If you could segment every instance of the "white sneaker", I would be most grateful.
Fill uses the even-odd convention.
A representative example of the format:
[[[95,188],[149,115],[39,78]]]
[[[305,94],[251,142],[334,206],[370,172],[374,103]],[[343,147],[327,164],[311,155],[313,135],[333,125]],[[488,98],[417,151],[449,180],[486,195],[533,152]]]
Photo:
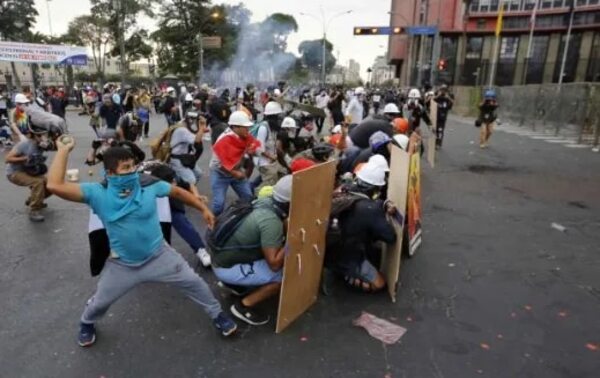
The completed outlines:
[[[197,252],[196,251],[196,255],[199,259],[204,267],[209,267],[211,264],[211,258],[209,254],[206,250],[205,248],[199,248]]]

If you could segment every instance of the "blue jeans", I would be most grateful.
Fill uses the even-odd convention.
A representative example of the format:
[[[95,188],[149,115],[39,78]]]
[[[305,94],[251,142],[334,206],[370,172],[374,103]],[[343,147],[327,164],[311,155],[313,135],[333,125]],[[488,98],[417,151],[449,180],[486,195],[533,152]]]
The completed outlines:
[[[231,186],[241,200],[250,201],[253,199],[253,194],[247,179],[239,180],[229,175],[223,173],[217,169],[210,169],[210,179],[212,195],[212,210],[215,215],[219,215],[224,209],[227,190]]]
[[[218,279],[227,284],[243,286],[262,286],[270,283],[282,281],[283,268],[276,272],[272,271],[265,259],[261,259],[249,264],[237,264],[229,268],[225,268],[213,267],[213,271]]]
[[[205,248],[205,245],[201,237],[187,217],[186,218],[185,212],[182,212],[173,210],[171,214],[172,218],[172,226],[180,236],[192,249],[195,253],[199,248]]]

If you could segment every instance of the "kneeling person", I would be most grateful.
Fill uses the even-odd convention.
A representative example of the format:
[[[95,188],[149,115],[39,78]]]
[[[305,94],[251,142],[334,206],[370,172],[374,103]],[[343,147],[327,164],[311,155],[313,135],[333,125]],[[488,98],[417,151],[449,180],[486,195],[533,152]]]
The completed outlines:
[[[279,293],[283,274],[285,231],[284,223],[289,214],[289,204],[291,196],[292,175],[282,177],[273,188],[273,196],[259,199],[254,202],[252,211],[241,222],[237,228],[221,248],[211,251],[212,257],[213,271],[219,280],[233,288],[254,289],[230,308],[234,316],[252,325],[263,325],[269,321],[269,317],[257,313],[253,308],[259,303]]]

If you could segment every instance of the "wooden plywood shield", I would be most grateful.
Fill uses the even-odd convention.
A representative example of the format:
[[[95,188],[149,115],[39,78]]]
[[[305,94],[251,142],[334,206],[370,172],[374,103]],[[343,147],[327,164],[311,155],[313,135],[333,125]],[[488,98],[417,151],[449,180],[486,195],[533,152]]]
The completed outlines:
[[[276,331],[280,333],[307,310],[317,299],[324,260],[326,232],[330,213],[336,166],[335,162],[328,162],[297,173],[293,175],[292,196],[288,229],[287,234],[287,249],[284,265]]]
[[[435,133],[437,128],[438,110],[438,106],[437,102],[432,99],[431,98],[430,105],[430,119],[432,124],[431,126],[431,130]]]
[[[432,124],[428,137],[427,150],[427,159],[432,169],[435,167],[436,143],[437,128],[437,124],[438,104],[432,99],[430,103],[430,117]]]
[[[409,246],[409,255],[412,256],[417,250],[421,244],[422,240],[422,224],[421,195],[421,186],[420,157],[420,153],[415,153],[410,156],[410,163],[407,202],[407,211]]]
[[[391,221],[396,233],[396,242],[385,246],[383,253],[381,264],[381,270],[386,280],[388,288],[388,292],[393,302],[395,302],[398,285],[402,251],[404,227],[406,213],[409,171],[410,155],[406,152],[397,147],[393,147],[391,155],[390,175],[388,182],[388,199],[394,202],[398,211],[396,215],[392,217]]]

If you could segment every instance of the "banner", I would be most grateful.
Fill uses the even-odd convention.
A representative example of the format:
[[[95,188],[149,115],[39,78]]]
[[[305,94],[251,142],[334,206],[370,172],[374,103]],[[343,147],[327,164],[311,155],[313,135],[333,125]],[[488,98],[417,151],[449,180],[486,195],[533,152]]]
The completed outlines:
[[[54,45],[38,44],[15,42],[0,41],[0,61],[5,61],[31,63],[66,64],[67,65],[87,65],[87,48],[78,46]]]
[[[421,217],[422,213],[421,204],[420,166],[420,155],[417,151],[410,156],[410,163],[408,185],[407,213],[408,221],[409,254],[412,257],[420,245],[422,240]]]

